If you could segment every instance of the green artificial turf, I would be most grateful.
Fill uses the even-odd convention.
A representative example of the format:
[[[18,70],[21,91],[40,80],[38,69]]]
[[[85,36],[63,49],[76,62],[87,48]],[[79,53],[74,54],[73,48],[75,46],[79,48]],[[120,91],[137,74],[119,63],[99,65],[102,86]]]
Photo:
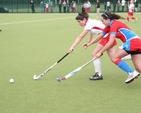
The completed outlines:
[[[44,71],[65,55],[73,42],[78,35],[82,32],[83,28],[80,27],[74,18],[78,15],[76,14],[11,14],[0,14],[0,28],[3,30],[0,33],[0,102],[0,113],[140,113],[141,111],[141,81],[140,77],[132,83],[127,85],[123,82],[127,79],[127,74],[121,70],[111,62],[106,52],[101,58],[103,75],[104,80],[98,81],[90,81],[89,78],[94,72],[93,65],[92,63],[87,66],[76,74],[65,81],[60,83],[56,81],[56,78],[59,74],[61,78],[62,77],[69,73],[90,60],[92,59],[91,54],[94,48],[97,44],[90,46],[86,51],[82,47],[83,43],[87,42],[89,34],[86,36],[78,46],[74,49],[73,53],[69,55],[46,74],[40,79],[36,81],[32,79],[35,74],[38,75]],[[134,13],[138,20],[137,22],[131,21],[130,23],[123,21],[129,25],[132,29],[135,32],[141,37],[140,27],[141,21],[141,17],[140,13]],[[98,19],[94,13],[91,13],[89,17]],[[134,67],[131,61],[126,61],[130,66],[134,68]],[[15,81],[12,85],[9,81],[12,77]],[[126,17],[126,13],[121,13],[122,16]],[[119,42],[117,46],[121,45],[121,41],[117,41]]]

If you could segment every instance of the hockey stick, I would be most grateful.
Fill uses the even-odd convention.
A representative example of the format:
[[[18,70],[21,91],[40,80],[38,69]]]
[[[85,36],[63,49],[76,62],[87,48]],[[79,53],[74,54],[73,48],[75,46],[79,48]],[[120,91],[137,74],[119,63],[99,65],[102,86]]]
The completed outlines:
[[[94,58],[92,59],[83,65],[79,67],[73,71],[66,75],[62,78],[59,77],[61,76],[57,76],[57,78],[56,78],[58,82],[61,82],[67,79],[78,72],[79,71],[89,64],[97,58]]]
[[[34,75],[33,78],[35,80],[37,80],[43,76],[55,66],[66,57],[69,53],[66,54],[60,59],[50,67],[42,73],[41,74],[37,76],[38,75]]]

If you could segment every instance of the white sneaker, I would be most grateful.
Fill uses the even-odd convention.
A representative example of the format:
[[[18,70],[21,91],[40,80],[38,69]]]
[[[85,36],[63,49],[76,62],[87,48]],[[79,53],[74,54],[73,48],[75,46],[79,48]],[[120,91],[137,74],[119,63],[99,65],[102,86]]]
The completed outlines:
[[[132,82],[136,77],[137,79],[140,74],[136,71],[132,72],[134,73],[130,73],[129,72],[128,77],[125,82],[126,84],[127,82],[127,84],[131,82]]]

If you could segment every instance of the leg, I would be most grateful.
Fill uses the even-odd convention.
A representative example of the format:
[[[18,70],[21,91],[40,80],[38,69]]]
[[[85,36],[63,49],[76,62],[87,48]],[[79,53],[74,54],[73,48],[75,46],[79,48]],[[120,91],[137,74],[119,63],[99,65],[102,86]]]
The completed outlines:
[[[94,58],[97,53],[106,45],[109,40],[109,36],[110,36],[108,32],[101,40],[95,49],[92,54],[93,58]],[[90,77],[90,79],[95,79],[96,77],[102,79],[103,79],[102,76],[101,68],[101,64],[100,59],[96,59],[94,62],[94,66],[96,73],[94,76]],[[115,50],[114,46],[116,45],[116,41],[114,41],[113,46],[109,49],[107,51],[110,57],[110,59],[115,52]],[[97,73],[98,71],[98,75]],[[101,74],[101,78],[100,76]]]
[[[137,71],[141,73],[141,54],[134,54],[136,55],[132,55],[132,60],[135,67]]]
[[[112,57],[112,61],[120,68],[124,71],[128,73],[128,77],[126,81],[125,82],[125,83],[129,83],[133,81],[135,77],[136,79],[139,75],[140,74],[136,71],[135,71],[130,67],[122,60],[120,59],[123,57],[128,55],[128,54],[125,50],[121,49],[118,49]],[[135,61],[134,62],[137,66],[137,61]],[[140,55],[138,58],[141,57]]]
[[[111,60],[113,59],[111,59],[116,50],[115,51],[115,47],[113,47],[109,49],[108,48],[107,52]],[[123,60],[131,60],[131,55],[129,55],[131,54],[127,55],[121,58]]]
[[[112,56],[111,60],[120,68],[126,72],[129,73],[133,72],[135,70],[132,69],[123,61],[120,59],[123,58],[125,56],[129,55],[128,54],[125,50],[121,49],[118,49]]]
[[[102,80],[103,79],[102,74],[101,67],[101,63],[100,59],[97,59],[93,61],[95,72],[95,74],[88,79],[92,80]],[[92,57],[95,57],[96,53],[98,53],[103,47],[103,45],[99,44],[98,44],[94,51],[92,53]]]
[[[135,20],[136,19],[133,15],[129,17],[132,19]]]
[[[129,16],[128,13],[126,18],[129,23],[130,19],[129,21]]]
[[[112,56],[115,52],[115,47],[113,47],[109,49],[108,48],[107,52],[111,60],[112,60]]]

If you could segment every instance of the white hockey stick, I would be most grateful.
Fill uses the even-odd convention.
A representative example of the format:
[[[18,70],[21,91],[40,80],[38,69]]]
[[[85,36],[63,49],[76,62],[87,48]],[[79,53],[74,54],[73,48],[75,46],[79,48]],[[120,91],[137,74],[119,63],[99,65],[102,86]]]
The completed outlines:
[[[75,74],[89,64],[97,58],[94,58],[92,59],[83,65],[79,67],[73,71],[66,75],[62,78],[59,77],[61,76],[57,76],[57,78],[56,78],[58,82],[61,82],[67,79]]]

